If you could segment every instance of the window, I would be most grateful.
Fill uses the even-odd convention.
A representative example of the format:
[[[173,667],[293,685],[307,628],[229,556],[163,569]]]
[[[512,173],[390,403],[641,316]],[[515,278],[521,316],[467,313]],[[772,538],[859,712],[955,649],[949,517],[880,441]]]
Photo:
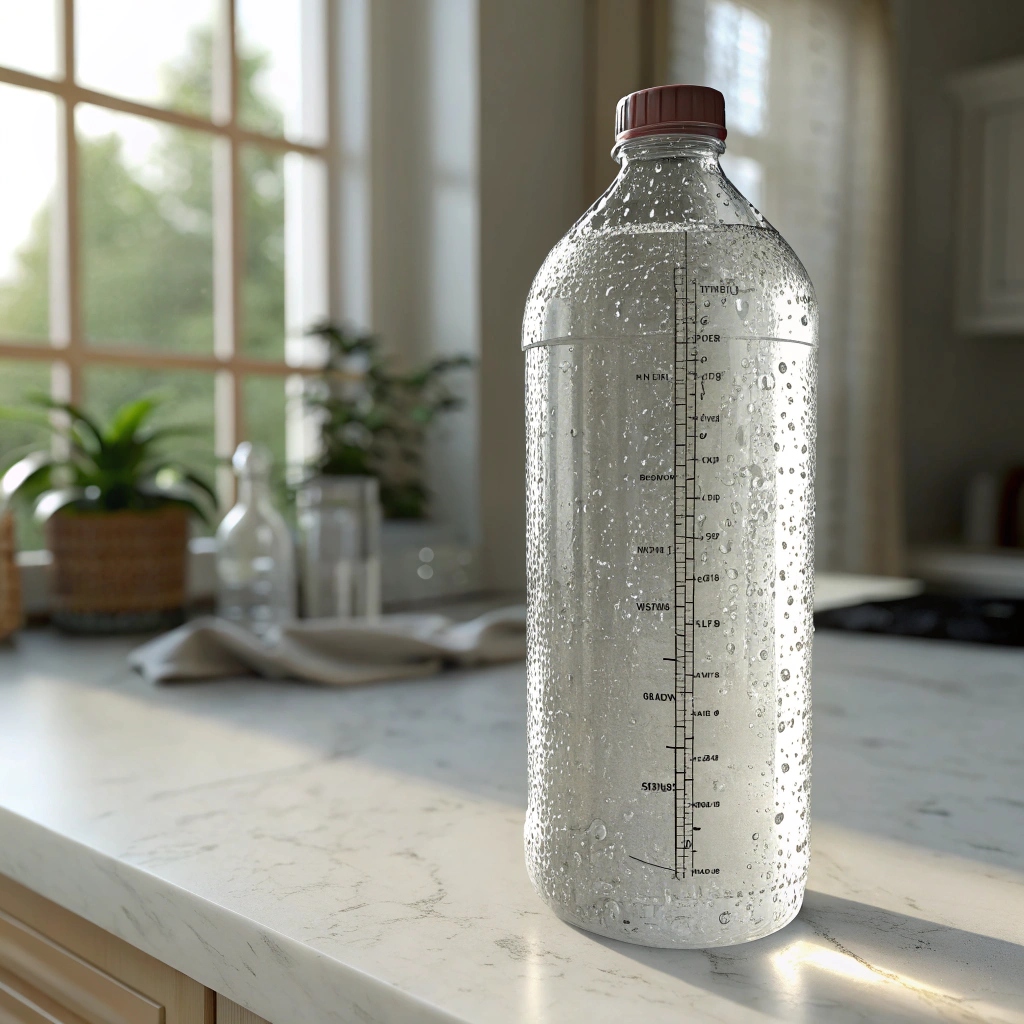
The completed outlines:
[[[721,91],[725,97],[729,133],[728,148],[722,159],[722,167],[743,195],[759,210],[767,203],[765,165],[770,162],[769,113],[769,71],[772,47],[772,31],[770,22],[764,13],[728,0],[677,0],[669,57],[674,79],[680,81],[700,81]],[[702,26],[703,32],[693,32],[694,26]]]
[[[894,208],[898,187],[898,135],[893,118],[899,106],[894,82],[896,54],[888,0],[671,0],[667,63],[670,80],[708,84],[724,92],[729,135],[721,166],[749,200],[764,213],[799,254],[813,281],[820,312],[818,363],[818,434],[816,484],[816,556],[819,569],[892,572],[899,565],[900,533],[898,454],[893,359],[899,350],[896,295],[899,215]]]
[[[13,405],[35,388],[103,412],[145,390],[164,395],[163,416],[195,424],[201,433],[178,443],[202,454],[209,468],[245,437],[268,442],[280,463],[302,461],[305,431],[299,429],[301,373],[312,360],[301,332],[313,321],[328,314],[329,226],[328,4],[319,0],[65,0],[54,3],[0,0],[0,120],[5,126],[4,188],[0,196],[0,404]],[[30,439],[3,423],[3,455]],[[231,478],[221,472],[221,493],[228,498]]]
[[[767,116],[767,77],[771,35],[769,23],[754,11],[726,0],[712,0],[707,9],[705,60],[708,79],[725,94],[731,129],[749,136],[761,136],[765,131]]]

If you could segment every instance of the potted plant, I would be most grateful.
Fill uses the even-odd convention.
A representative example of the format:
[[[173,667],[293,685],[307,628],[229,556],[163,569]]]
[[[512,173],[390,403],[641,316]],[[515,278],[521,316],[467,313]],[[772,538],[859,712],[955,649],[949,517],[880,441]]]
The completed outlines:
[[[215,496],[207,481],[162,451],[163,443],[171,436],[194,432],[190,427],[150,425],[158,401],[149,396],[124,404],[103,424],[74,405],[37,396],[30,400],[38,409],[3,412],[5,416],[33,420],[56,435],[55,451],[38,451],[17,461],[0,479],[0,496],[34,500],[35,515],[46,523],[47,544],[52,556],[52,621],[65,629],[81,632],[118,632],[159,629],[181,622],[185,597],[188,520],[192,514],[207,520],[206,504],[213,508]]]
[[[436,359],[406,373],[396,371],[380,352],[378,338],[324,322],[309,332],[325,341],[327,353],[322,375],[313,379],[307,401],[319,418],[321,449],[312,469],[320,476],[369,476],[379,480],[380,503],[387,519],[421,519],[427,516],[430,493],[426,485],[423,460],[428,427],[441,413],[462,407],[464,401],[450,390],[449,377],[453,371],[473,365],[470,357],[461,355]]]

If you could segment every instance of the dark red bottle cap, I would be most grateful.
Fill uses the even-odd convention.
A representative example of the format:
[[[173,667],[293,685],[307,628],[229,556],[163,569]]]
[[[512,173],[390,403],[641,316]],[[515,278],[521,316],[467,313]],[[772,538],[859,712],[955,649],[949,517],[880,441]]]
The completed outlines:
[[[618,102],[616,112],[616,142],[620,143],[629,139],[645,135],[678,133],[707,135],[722,140],[726,139],[725,103],[723,94],[713,88],[690,85],[670,85],[641,90],[625,96]]]

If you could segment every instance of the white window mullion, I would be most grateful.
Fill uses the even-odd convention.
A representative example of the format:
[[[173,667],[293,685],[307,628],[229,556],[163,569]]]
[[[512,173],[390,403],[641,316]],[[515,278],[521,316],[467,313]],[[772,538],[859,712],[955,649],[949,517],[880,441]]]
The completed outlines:
[[[51,225],[50,276],[50,333],[52,344],[61,350],[62,358],[54,364],[51,380],[52,396],[59,400],[80,402],[83,396],[82,379],[83,343],[80,300],[81,288],[79,239],[79,209],[78,152],[75,130],[75,105],[73,97],[75,66],[74,0],[62,0],[60,7],[60,38],[64,79],[58,114],[58,159]]]
[[[213,168],[214,272],[214,352],[225,368],[216,374],[214,427],[215,453],[221,461],[228,459],[244,434],[242,386],[238,363],[241,345],[241,276],[244,259],[244,244],[240,189],[240,174],[237,129],[238,101],[236,17],[234,0],[221,0],[215,35],[212,114],[214,121],[227,126],[227,134],[215,139]],[[222,504],[229,505],[234,501],[234,477],[223,461],[218,470],[217,489]]]

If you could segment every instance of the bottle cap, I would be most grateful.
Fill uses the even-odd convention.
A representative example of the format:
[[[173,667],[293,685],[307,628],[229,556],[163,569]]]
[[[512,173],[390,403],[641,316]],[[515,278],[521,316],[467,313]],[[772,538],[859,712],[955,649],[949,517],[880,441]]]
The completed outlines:
[[[726,139],[725,103],[723,94],[713,88],[691,85],[668,85],[636,91],[619,100],[616,111],[616,143],[636,137],[655,134],[696,134],[710,136],[722,140]]]

